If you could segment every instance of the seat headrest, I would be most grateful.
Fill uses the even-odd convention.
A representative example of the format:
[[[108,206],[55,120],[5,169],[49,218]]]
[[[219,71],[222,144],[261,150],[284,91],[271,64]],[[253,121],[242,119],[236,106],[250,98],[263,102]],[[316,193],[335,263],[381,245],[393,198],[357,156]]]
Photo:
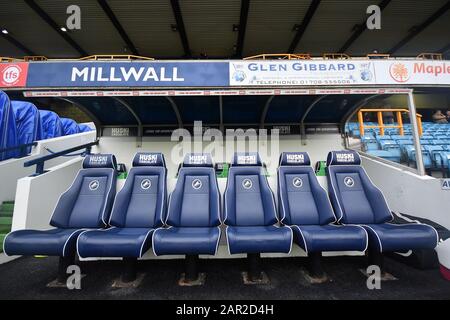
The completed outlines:
[[[166,167],[165,162],[164,155],[161,153],[141,152],[137,152],[133,159],[132,166],[135,167],[149,166]]]
[[[83,161],[82,167],[85,169],[90,168],[111,168],[115,170],[116,170],[117,166],[117,164],[115,156],[111,154],[90,154],[85,157]]]
[[[211,154],[207,153],[189,153],[185,155],[182,166],[185,167],[213,167]]]
[[[354,151],[348,150],[345,150],[341,151],[330,151],[327,157],[327,167],[334,165],[360,165],[361,163],[361,159],[358,153]]]
[[[310,160],[309,156],[307,152],[282,152],[280,156],[279,166],[310,166]]]
[[[232,166],[262,166],[262,162],[258,152],[235,152],[232,161]]]

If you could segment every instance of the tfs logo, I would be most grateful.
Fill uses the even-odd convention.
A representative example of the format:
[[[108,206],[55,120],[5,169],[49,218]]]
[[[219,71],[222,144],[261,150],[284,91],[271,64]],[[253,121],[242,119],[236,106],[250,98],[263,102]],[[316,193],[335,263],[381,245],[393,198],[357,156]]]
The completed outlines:
[[[20,63],[18,64],[6,64],[4,65],[0,64],[0,86],[5,87],[14,87],[25,86],[27,69],[28,65],[26,64]]]

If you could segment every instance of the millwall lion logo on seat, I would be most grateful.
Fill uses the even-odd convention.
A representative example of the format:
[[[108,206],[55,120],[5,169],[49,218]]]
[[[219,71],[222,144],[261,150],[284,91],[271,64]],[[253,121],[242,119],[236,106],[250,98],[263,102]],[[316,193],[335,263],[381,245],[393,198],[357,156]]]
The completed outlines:
[[[301,178],[297,177],[293,178],[292,182],[293,186],[297,188],[301,188],[303,184],[303,182]]]
[[[198,179],[196,179],[192,181],[192,187],[196,190],[200,189],[202,186],[202,182]]]
[[[90,182],[89,185],[89,189],[92,191],[94,191],[98,189],[99,185],[99,181],[98,180],[94,180]]]
[[[141,188],[144,190],[146,190],[150,188],[151,186],[151,181],[149,179],[146,179],[142,180],[141,184]]]
[[[351,187],[350,188],[354,186],[354,182],[353,178],[349,177],[345,177],[344,179],[344,183],[347,187]]]
[[[249,179],[244,179],[242,183],[242,185],[244,189],[248,189],[252,188],[252,181]]]

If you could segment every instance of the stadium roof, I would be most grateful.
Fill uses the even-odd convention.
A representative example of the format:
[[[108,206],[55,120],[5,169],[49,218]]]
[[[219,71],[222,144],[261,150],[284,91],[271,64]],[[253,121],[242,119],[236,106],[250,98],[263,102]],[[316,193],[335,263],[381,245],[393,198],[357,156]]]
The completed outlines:
[[[376,49],[379,53],[390,53],[396,56],[415,56],[423,52],[439,52],[448,54],[450,50],[450,1],[444,0],[423,1],[419,0],[281,0],[275,1],[253,0],[204,1],[198,0],[125,0],[31,0],[9,1],[2,0],[0,4],[0,56],[19,57],[27,55],[41,55],[51,58],[75,58],[97,54],[131,54],[161,58],[239,58],[261,53],[304,52],[319,56],[326,52],[344,52],[354,56],[364,55]],[[381,30],[368,30],[365,26],[367,6],[377,3],[382,9]],[[81,10],[81,29],[62,31],[68,17],[67,6],[77,4]]]

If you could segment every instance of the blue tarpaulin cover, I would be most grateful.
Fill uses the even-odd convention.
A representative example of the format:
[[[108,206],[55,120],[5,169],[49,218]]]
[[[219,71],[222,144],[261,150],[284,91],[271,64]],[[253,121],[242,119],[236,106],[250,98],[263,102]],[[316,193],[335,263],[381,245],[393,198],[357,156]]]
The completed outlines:
[[[80,133],[83,132],[87,132],[92,131],[92,127],[91,129],[88,125],[82,124],[78,124],[79,131]]]
[[[16,127],[14,116],[14,112],[12,111],[11,104],[9,98],[6,93],[0,90],[0,149],[10,148],[18,145]],[[17,149],[12,151],[0,153],[0,161],[15,157],[18,153]]]
[[[11,105],[15,116],[17,132],[18,142],[19,145],[31,143],[34,141],[41,140],[42,138],[42,128],[41,124],[39,111],[35,105],[29,102],[21,101],[11,101]],[[27,154],[31,152],[31,146],[26,149]]]
[[[63,135],[63,128],[59,116],[55,113],[51,111],[45,110],[39,110],[41,121],[43,132],[43,139],[49,139],[61,136]]]
[[[77,123],[73,120],[69,118],[60,118],[63,128],[63,134],[65,135],[69,135],[79,133],[79,129]]]

